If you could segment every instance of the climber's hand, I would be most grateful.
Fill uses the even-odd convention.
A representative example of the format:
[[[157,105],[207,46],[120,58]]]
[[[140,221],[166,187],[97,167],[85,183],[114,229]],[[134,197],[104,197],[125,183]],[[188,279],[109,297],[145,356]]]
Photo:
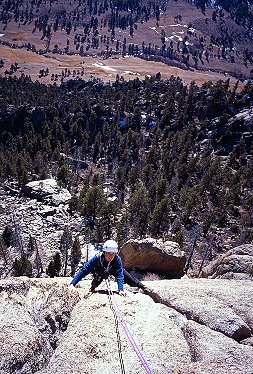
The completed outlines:
[[[126,295],[126,294],[123,290],[119,290],[121,291],[118,291],[118,294],[121,296],[125,297]]]

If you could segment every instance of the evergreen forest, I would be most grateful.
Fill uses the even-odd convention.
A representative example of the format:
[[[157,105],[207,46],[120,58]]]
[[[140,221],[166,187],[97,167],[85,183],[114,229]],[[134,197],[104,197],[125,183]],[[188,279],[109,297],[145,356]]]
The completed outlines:
[[[173,76],[168,80],[161,80],[159,71],[155,76],[141,80],[126,81],[118,76],[115,82],[107,83],[94,79],[89,81],[71,80],[59,86],[33,82],[28,76],[0,78],[0,183],[17,183],[20,190],[30,181],[54,177],[62,187],[68,188],[72,196],[69,206],[70,214],[79,213],[83,218],[85,231],[94,242],[101,242],[116,233],[119,243],[131,238],[150,237],[176,240],[189,255],[194,241],[204,240],[208,245],[210,259],[221,250],[223,241],[229,239],[233,245],[253,242],[253,165],[252,122],[253,86],[249,83],[240,91],[237,84],[233,87],[229,81],[207,82],[200,87],[193,82],[188,86],[184,85],[181,79]],[[105,186],[110,186],[110,195],[104,192]]]

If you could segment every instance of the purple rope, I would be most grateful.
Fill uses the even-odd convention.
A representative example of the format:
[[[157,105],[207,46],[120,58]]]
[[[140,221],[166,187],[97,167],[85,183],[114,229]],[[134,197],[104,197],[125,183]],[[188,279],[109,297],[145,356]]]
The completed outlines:
[[[126,324],[120,311],[117,304],[112,291],[111,292],[110,286],[108,281],[106,281],[109,294],[110,301],[113,306],[117,316],[122,326],[124,331],[130,342],[137,356],[145,370],[147,374],[153,374],[153,373],[149,366],[140,349],[137,344],[128,328],[127,324]]]
[[[119,315],[119,311],[117,307],[117,305],[115,305],[115,301],[113,299],[112,295],[110,295],[113,306],[114,306],[117,317],[119,317],[119,321],[121,324],[132,346],[136,354],[143,366],[145,370],[148,374],[152,374],[151,370],[149,369],[148,364],[142,354],[139,348],[131,334],[126,324],[121,315]]]

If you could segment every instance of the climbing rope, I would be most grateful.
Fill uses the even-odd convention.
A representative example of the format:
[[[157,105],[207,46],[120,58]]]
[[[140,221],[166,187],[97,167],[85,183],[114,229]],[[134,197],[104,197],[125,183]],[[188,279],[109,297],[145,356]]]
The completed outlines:
[[[147,374],[153,374],[153,373],[142,353],[130,331],[129,330],[127,325],[123,318],[115,299],[113,293],[111,289],[109,280],[107,278],[106,283],[108,292],[108,296],[111,308],[113,311],[115,319],[116,322],[117,320],[117,327],[119,321],[130,343],[138,358],[141,363]],[[121,353],[121,345],[120,347],[120,355]]]
[[[110,287],[110,284],[108,279],[106,279],[106,282],[108,291],[108,295],[110,306],[111,309],[114,315],[115,324],[117,337],[118,349],[120,362],[121,368],[122,373],[125,374],[125,370],[124,365],[122,353],[121,342],[119,328],[118,320],[116,312],[113,306],[113,303],[111,295],[109,291]]]

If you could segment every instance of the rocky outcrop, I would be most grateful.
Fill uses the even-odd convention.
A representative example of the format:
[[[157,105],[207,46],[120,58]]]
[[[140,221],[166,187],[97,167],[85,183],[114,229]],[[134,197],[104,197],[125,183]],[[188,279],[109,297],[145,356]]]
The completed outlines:
[[[252,142],[253,136],[253,122],[252,109],[244,109],[230,118],[224,126],[220,127],[218,119],[216,123],[216,128],[211,135],[213,144],[216,144],[216,154],[220,154],[218,155],[228,157],[234,146],[238,141],[238,139],[242,139],[245,145],[246,149],[250,150]]]
[[[178,278],[183,276],[185,263],[186,260],[184,252],[181,251],[179,246],[176,242],[168,241],[163,242],[163,241],[159,239],[148,238],[141,240],[131,240],[124,244],[120,253],[123,263],[124,268],[128,270],[134,269],[152,272],[165,275],[171,278]]]
[[[252,134],[253,128],[253,121],[252,110],[250,109],[246,109],[242,110],[233,116],[227,123],[226,127],[227,127],[233,131],[237,130],[238,131],[247,132],[251,132]],[[238,127],[239,124],[239,129]]]
[[[245,244],[234,248],[222,255],[217,259],[213,261],[209,264],[202,270],[201,277],[215,278],[232,279],[252,279],[253,275],[253,245],[249,244]]]
[[[253,336],[250,337],[241,341],[242,344],[249,345],[252,347],[253,347]]]
[[[30,182],[26,184],[23,190],[24,195],[30,198],[34,198],[40,201],[45,202],[51,205],[58,206],[66,203],[71,199],[71,195],[68,190],[60,187],[54,179],[47,179],[43,180]]]
[[[235,329],[240,330],[240,325],[253,333],[253,300],[251,296],[253,291],[253,281],[206,280],[181,280],[145,282],[150,294],[131,292],[131,288],[126,288],[127,296],[123,298],[115,294],[114,299],[135,340],[154,374],[251,374],[253,370],[253,346],[241,344],[233,338]],[[1,348],[0,373],[27,374],[33,373],[42,374],[70,374],[75,373],[86,374],[108,374],[120,372],[120,366],[113,314],[109,303],[106,289],[104,284],[91,296],[87,297],[90,281],[82,281],[79,288],[68,287],[69,279],[64,278],[50,279],[36,279],[20,278],[0,281],[0,303],[1,309],[0,330]],[[145,372],[124,332],[120,329],[122,355],[126,372],[130,374]],[[116,283],[111,282],[112,289],[116,289]],[[226,325],[233,328],[221,328]],[[225,312],[220,312],[223,307]]]
[[[28,374],[33,373],[47,365],[62,334],[66,330],[72,309],[79,300],[78,292],[70,294],[65,279],[63,284],[60,280],[54,281],[49,281],[31,280],[24,277],[0,282],[0,313],[1,317],[0,321],[1,363],[0,374],[13,373],[24,373]]]
[[[144,282],[149,289],[149,293],[155,301],[161,302],[183,314],[189,319],[206,326],[215,331],[218,331],[227,336],[238,341],[250,337],[252,333],[253,323],[253,301],[250,289],[253,290],[253,282],[249,281],[233,281],[225,280],[221,281],[217,280],[195,279],[182,279],[179,284],[177,280],[153,282]]]
[[[44,272],[53,256],[60,248],[61,238],[65,228],[68,227],[73,236],[79,235],[79,237],[82,247],[85,252],[87,247],[84,236],[80,235],[80,228],[84,226],[81,216],[77,214],[69,215],[68,204],[62,204],[58,206],[53,206],[40,202],[36,199],[32,199],[23,196],[17,192],[15,196],[9,191],[0,186],[0,236],[6,227],[11,227],[13,231],[18,231],[19,237],[26,252],[30,238],[36,239],[39,255],[41,259]],[[20,257],[20,251],[17,245],[8,248],[8,252],[7,265],[0,255],[0,270],[1,278],[11,273],[12,264],[15,259]],[[28,258],[32,263],[34,267],[34,276],[37,276],[36,263],[35,251],[32,255],[29,251]]]

